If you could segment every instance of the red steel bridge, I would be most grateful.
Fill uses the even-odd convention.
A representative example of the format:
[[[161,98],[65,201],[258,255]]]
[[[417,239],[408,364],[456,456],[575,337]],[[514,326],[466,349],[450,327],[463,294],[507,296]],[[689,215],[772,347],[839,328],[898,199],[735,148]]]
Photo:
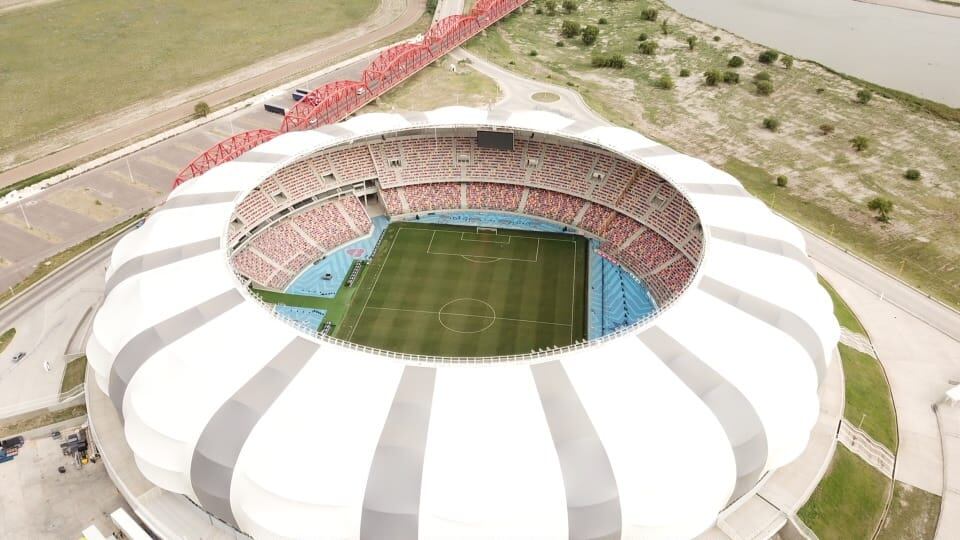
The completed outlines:
[[[348,80],[330,82],[312,90],[287,112],[278,131],[260,129],[243,132],[223,140],[194,159],[180,172],[174,181],[174,188],[214,167],[238,157],[247,151],[285,132],[311,129],[340,121],[437,59],[449,52],[526,2],[528,0],[478,0],[468,14],[450,16],[434,22],[418,43],[402,42],[381,52],[367,67],[358,81]]]

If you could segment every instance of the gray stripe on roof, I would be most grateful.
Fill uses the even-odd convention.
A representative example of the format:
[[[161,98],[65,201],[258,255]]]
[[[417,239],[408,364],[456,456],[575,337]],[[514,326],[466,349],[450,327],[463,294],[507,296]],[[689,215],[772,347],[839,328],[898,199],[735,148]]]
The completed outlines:
[[[422,127],[426,124],[430,123],[429,118],[425,112],[419,111],[409,111],[401,113],[401,116],[412,125],[409,127]]]
[[[419,510],[425,449],[436,375],[435,368],[412,366],[405,367],[384,425],[371,466],[365,490],[360,531],[360,539],[399,538],[418,538]]]
[[[559,360],[530,366],[557,453],[564,482],[567,505],[568,535],[571,539],[621,538],[622,521],[618,487],[607,454],[592,423],[562,365]]]
[[[805,349],[812,359],[817,373],[818,384],[823,381],[826,371],[826,362],[825,353],[818,335],[811,325],[803,319],[785,308],[778,306],[758,297],[745,292],[705,275],[699,285],[700,289],[722,301],[784,332],[796,341]]]
[[[699,183],[693,183],[681,183],[682,187],[691,193],[712,195],[731,196],[745,197],[750,196],[742,186],[727,184],[721,184]]]
[[[711,226],[706,226],[711,237],[759,250],[793,259],[808,268],[811,272],[815,272],[814,265],[806,253],[796,246],[786,241],[740,231]]]
[[[111,368],[109,379],[109,395],[121,418],[123,417],[122,407],[124,394],[129,383],[146,360],[164,347],[177,340],[196,328],[214,319],[243,302],[243,296],[234,288],[216,296],[198,305],[177,314],[143,331],[126,343],[117,355]]]
[[[157,212],[165,210],[204,205],[225,203],[232,202],[239,193],[239,191],[234,191],[230,192],[222,192],[182,195],[170,199],[156,210]]]
[[[676,155],[679,153],[674,150],[661,144],[656,144],[656,145],[649,147],[638,148],[628,151],[627,155],[637,158],[641,160],[648,158]]]
[[[710,409],[724,430],[731,445],[736,462],[737,476],[736,485],[730,501],[737,499],[752,488],[762,475],[768,456],[768,444],[762,423],[754,407],[738,389],[659,327],[652,327],[638,335],[639,339]]]
[[[262,417],[319,348],[318,344],[297,336],[267,364],[254,375],[221,406],[207,424],[198,440],[191,462],[190,473],[192,487],[204,509],[226,522],[236,527],[237,523],[230,504],[230,497],[233,474],[240,453],[250,434]],[[309,430],[309,422],[303,427]]]
[[[134,275],[174,263],[184,259],[212,252],[220,247],[220,237],[215,237],[143,255],[132,259],[124,263],[112,274],[105,287],[105,294],[109,294],[115,286]]]
[[[265,152],[254,149],[246,152],[233,160],[235,162],[258,163],[278,163],[290,157],[289,155],[285,154]]]

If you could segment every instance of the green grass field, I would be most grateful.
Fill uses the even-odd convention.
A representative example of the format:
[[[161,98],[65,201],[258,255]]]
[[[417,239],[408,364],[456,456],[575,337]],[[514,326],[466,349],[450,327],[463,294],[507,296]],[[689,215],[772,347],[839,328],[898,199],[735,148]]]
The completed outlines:
[[[49,134],[146,99],[156,98],[223,75],[263,59],[354,26],[370,16],[378,4],[373,0],[330,0],[323,2],[296,0],[230,2],[225,0],[146,2],[127,0],[65,0],[26,8],[0,15],[0,96],[0,117],[5,118],[0,128],[0,148],[9,149],[34,142]]]
[[[586,241],[583,237],[539,232],[499,230],[497,234],[478,233],[475,227],[397,223],[389,226],[370,265],[366,270],[343,320],[336,330],[335,336],[356,343],[405,353],[446,356],[493,356],[525,353],[542,348],[568,345],[586,337]]]

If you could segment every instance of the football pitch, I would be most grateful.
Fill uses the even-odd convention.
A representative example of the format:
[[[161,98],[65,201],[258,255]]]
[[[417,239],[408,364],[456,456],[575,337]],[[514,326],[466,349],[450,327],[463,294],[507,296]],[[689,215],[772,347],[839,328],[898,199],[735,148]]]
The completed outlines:
[[[488,356],[520,354],[548,347],[568,345],[586,337],[586,294],[587,242],[582,236],[504,229],[479,233],[477,228],[403,222],[391,224],[384,233],[373,259],[366,269],[346,314],[336,332],[337,337],[360,344],[404,353],[440,356]]]

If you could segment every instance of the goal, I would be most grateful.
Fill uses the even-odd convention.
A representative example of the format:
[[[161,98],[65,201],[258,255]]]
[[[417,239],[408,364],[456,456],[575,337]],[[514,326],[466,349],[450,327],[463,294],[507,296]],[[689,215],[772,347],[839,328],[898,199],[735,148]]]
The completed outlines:
[[[494,235],[498,234],[498,230],[497,228],[485,227],[478,226],[475,231],[479,234],[494,234]]]

